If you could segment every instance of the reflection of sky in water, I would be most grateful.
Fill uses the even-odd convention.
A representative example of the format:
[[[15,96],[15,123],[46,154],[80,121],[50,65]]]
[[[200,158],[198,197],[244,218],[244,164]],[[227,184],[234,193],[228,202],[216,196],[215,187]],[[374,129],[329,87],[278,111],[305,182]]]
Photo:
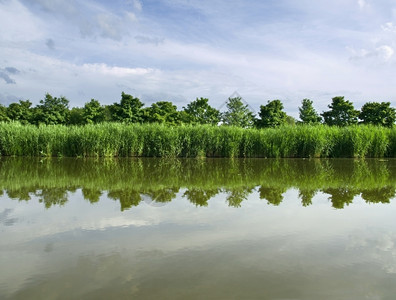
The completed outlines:
[[[66,299],[79,297],[101,299],[117,298],[126,300],[131,294],[140,299],[313,299],[391,299],[396,292],[396,252],[394,245],[396,240],[395,203],[369,205],[359,197],[343,210],[332,209],[327,195],[319,192],[313,197],[313,206],[302,207],[298,190],[291,189],[284,193],[284,201],[278,206],[269,205],[266,200],[259,199],[259,192],[255,191],[237,208],[229,207],[226,201],[227,194],[221,193],[208,201],[208,207],[197,207],[183,198],[184,190],[178,191],[176,199],[159,208],[144,203],[120,213],[118,202],[107,198],[103,192],[98,203],[92,204],[83,199],[81,191],[68,192],[69,202],[63,206],[53,206],[47,211],[35,195],[28,202],[11,200],[4,195],[0,198],[0,266],[0,296],[18,299],[39,299],[44,295],[49,299]]]

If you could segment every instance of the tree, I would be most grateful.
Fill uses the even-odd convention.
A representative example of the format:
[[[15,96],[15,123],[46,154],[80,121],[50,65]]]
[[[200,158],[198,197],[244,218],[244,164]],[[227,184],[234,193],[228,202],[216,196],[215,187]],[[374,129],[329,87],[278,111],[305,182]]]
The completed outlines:
[[[167,124],[176,125],[180,123],[180,118],[179,113],[176,106],[171,103],[173,102],[163,101],[158,102],[154,103],[149,107],[144,110],[144,121],[151,123],[165,123]]]
[[[244,104],[241,97],[235,97],[229,98],[226,105],[228,110],[222,114],[221,118],[225,125],[236,126],[245,128],[253,126],[255,119],[253,114],[248,107],[249,106]]]
[[[331,109],[328,111],[326,111],[321,114],[324,119],[324,123],[331,126],[346,126],[350,125],[357,124],[358,120],[358,116],[359,112],[355,110],[353,105],[349,100],[345,100],[343,96],[340,96],[332,98],[332,104],[327,106]]]
[[[85,103],[82,114],[83,120],[85,124],[94,124],[102,122],[105,120],[104,108],[100,105],[99,101],[91,98],[90,102]]]
[[[0,122],[5,122],[9,121],[9,117],[7,115],[7,108],[4,106],[0,104]]]
[[[287,116],[286,114],[283,110],[283,105],[281,101],[279,100],[271,100],[273,101],[268,101],[267,105],[261,105],[260,107],[260,111],[259,113],[260,119],[257,120],[256,124],[258,128],[273,127],[283,125],[287,123]]]
[[[73,125],[82,125],[86,124],[85,119],[84,121],[83,112],[84,114],[83,108],[77,107],[73,107],[70,111],[68,124]]]
[[[301,123],[306,124],[318,124],[320,123],[322,119],[321,117],[314,108],[313,106],[313,102],[309,99],[303,99],[302,101],[302,105],[299,109],[299,116],[301,120]]]
[[[389,127],[393,127],[396,120],[396,112],[394,107],[390,107],[390,102],[380,102],[382,103],[374,102],[369,102],[364,104],[359,115],[359,119],[361,119],[363,124],[370,124],[384,126]]]
[[[27,124],[31,122],[32,120],[32,114],[33,116],[31,105],[33,104],[28,100],[19,100],[19,103],[12,103],[8,106],[7,111],[7,115],[10,120],[18,121],[23,124]]]
[[[120,104],[114,103],[111,108],[112,114],[112,120],[119,121],[129,123],[143,123],[143,112],[142,108],[144,105],[139,99],[123,92],[122,91]]]
[[[53,97],[48,93],[47,93],[44,100],[40,100],[40,105],[37,106],[36,114],[35,119],[36,117],[36,123],[52,124],[65,124],[68,122],[69,114],[69,108],[68,110],[69,101],[63,96],[59,98]]]
[[[187,107],[183,107],[184,111],[186,114],[186,122],[194,124],[206,124],[217,125],[220,121],[220,111],[210,106],[208,103],[209,99],[200,97],[189,103]]]

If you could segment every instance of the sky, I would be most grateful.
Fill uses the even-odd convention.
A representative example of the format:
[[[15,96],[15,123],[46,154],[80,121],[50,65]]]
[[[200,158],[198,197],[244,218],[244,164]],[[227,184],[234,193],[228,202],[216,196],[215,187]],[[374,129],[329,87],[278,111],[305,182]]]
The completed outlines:
[[[35,106],[48,93],[54,96],[65,96],[70,102],[70,107],[82,106],[93,98],[104,104],[119,102],[122,92],[138,97],[148,106],[157,101],[172,101],[180,109],[199,97],[206,97],[214,108],[223,108],[227,99],[237,91],[255,112],[270,100],[279,99],[283,102],[285,111],[298,118],[298,108],[304,98],[312,99],[318,112],[326,111],[334,96],[345,96],[359,110],[364,103],[371,101],[396,103],[396,2],[392,0],[249,0],[83,0],[0,0],[0,103],[4,105],[28,98]]]

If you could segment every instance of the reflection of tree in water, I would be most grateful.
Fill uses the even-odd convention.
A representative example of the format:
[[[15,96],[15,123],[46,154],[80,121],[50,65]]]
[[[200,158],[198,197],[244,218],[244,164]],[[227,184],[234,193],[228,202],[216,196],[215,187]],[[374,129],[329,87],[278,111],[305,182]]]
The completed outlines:
[[[143,199],[151,199],[156,202],[165,203],[175,198],[179,189],[189,188],[182,195],[197,206],[206,206],[210,198],[221,192],[227,193],[227,201],[230,206],[240,206],[241,202],[248,198],[249,190],[245,186],[256,187],[262,184],[259,190],[261,198],[274,205],[279,205],[283,199],[282,194],[291,187],[299,189],[299,196],[303,206],[311,205],[316,191],[322,191],[329,194],[334,207],[341,208],[352,201],[354,195],[362,193],[362,198],[371,203],[387,203],[395,195],[396,169],[394,160],[355,160],[345,159],[335,160],[253,159],[73,159],[65,158],[61,159],[9,158],[0,157],[0,189],[4,190],[11,199],[28,200],[44,193],[41,200],[48,207],[54,204],[64,204],[67,200],[67,193],[76,189],[81,189],[84,198],[91,203],[98,202],[103,191],[109,191],[108,196],[120,201],[122,210],[138,205]]]
[[[82,192],[84,199],[89,201],[91,204],[96,203],[100,200],[100,196],[102,195],[102,191],[96,189],[86,188],[82,188]]]
[[[228,192],[228,197],[227,195],[226,201],[230,207],[240,207],[242,201],[246,200],[250,193],[252,192],[253,188],[249,188],[241,187],[242,188],[237,188],[229,190],[226,189],[225,192]]]
[[[133,206],[138,206],[141,201],[141,196],[139,192],[134,190],[117,190],[115,191],[109,191],[107,195],[110,199],[112,199],[116,201],[119,200],[120,202],[121,207],[121,211],[127,210]]]
[[[355,196],[359,194],[360,193],[355,190],[347,188],[328,188],[323,190],[323,192],[331,195],[328,199],[332,202],[332,206],[337,209],[341,209],[344,208],[345,204],[348,205],[352,203]]]
[[[364,200],[369,203],[390,203],[390,200],[396,196],[396,193],[395,188],[391,187],[382,187],[384,188],[379,188],[371,190],[366,190],[362,191],[361,195]]]
[[[165,203],[173,201],[171,200],[175,198],[176,198],[176,194],[179,190],[179,188],[177,187],[171,187],[169,188],[165,188],[158,190],[154,191],[150,191],[150,190],[142,192],[142,194],[149,196],[152,200],[153,201],[160,203]]]
[[[213,197],[218,194],[220,190],[219,189],[207,190],[196,188],[189,188],[183,195],[183,197],[185,197],[192,203],[196,205],[194,206],[207,206],[208,204],[207,202]]]
[[[26,188],[21,188],[16,190],[10,189],[7,190],[7,194],[9,198],[13,199],[17,199],[20,201],[26,201],[31,200],[31,198],[30,193],[32,192],[30,188],[28,188],[24,187]]]
[[[270,204],[277,206],[283,201],[283,193],[285,193],[287,189],[288,188],[274,188],[261,186],[259,189],[259,195],[260,199],[266,199],[269,205]]]
[[[67,190],[63,188],[47,188],[40,191],[39,191],[35,194],[39,197],[39,202],[44,204],[46,208],[49,208],[54,205],[58,205],[61,206],[65,204],[68,200]]]
[[[301,202],[304,207],[308,206],[312,204],[312,200],[314,196],[315,196],[317,192],[316,190],[307,189],[303,188],[305,189],[299,189],[299,197],[301,200]]]

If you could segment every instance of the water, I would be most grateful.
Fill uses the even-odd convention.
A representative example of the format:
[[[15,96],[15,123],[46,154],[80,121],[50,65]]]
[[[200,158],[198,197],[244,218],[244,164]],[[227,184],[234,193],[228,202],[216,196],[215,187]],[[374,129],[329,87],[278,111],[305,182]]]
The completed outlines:
[[[208,160],[124,159],[65,159],[1,158],[0,165],[0,299],[293,299],[394,299],[396,294],[396,160],[320,160],[212,159]]]

